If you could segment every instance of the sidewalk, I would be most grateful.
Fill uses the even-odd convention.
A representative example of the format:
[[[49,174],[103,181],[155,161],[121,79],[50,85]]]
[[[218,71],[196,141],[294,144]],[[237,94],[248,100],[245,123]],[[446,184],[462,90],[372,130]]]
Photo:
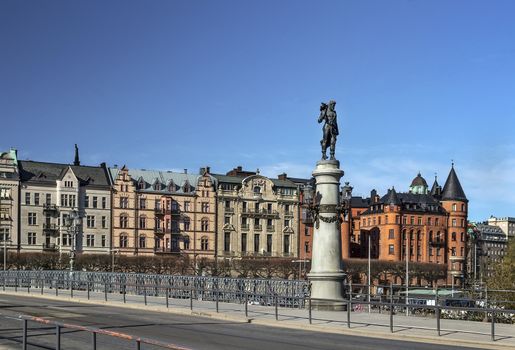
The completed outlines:
[[[245,304],[219,303],[219,312],[216,313],[216,302],[193,299],[193,310],[190,310],[190,299],[177,299],[169,298],[169,309],[166,308],[166,298],[147,296],[147,306],[144,302],[144,296],[126,295],[126,304],[123,300],[123,294],[108,294],[106,303],[104,293],[92,292],[88,301],[87,291],[73,291],[73,299],[69,290],[59,290],[59,295],[55,296],[55,289],[44,289],[42,295],[40,289],[31,289],[29,294],[27,289],[18,288],[17,292],[12,288],[7,288],[5,292],[0,289],[0,294],[20,295],[96,304],[108,303],[109,305],[157,311],[199,316],[238,321],[270,326],[371,337],[463,346],[492,349],[515,349],[515,325],[501,324],[495,324],[495,341],[490,341],[491,324],[484,322],[465,321],[441,319],[441,336],[438,336],[436,329],[436,319],[431,317],[407,316],[399,314],[394,315],[394,333],[390,332],[389,321],[389,314],[368,313],[367,309],[361,312],[351,312],[351,324],[349,329],[347,323],[347,312],[312,311],[312,324],[309,324],[309,317],[307,309],[278,308],[278,321],[275,317],[275,308],[271,306],[247,305],[249,317],[245,317]]]

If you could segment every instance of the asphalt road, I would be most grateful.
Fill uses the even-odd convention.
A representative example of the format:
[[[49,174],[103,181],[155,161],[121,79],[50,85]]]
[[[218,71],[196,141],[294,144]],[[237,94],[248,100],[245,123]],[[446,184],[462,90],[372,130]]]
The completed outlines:
[[[362,337],[295,330],[236,322],[227,322],[206,318],[98,305],[92,305],[19,296],[0,295],[0,349],[21,349],[21,322],[16,317],[21,314],[43,317],[51,320],[118,331],[132,335],[168,342],[196,350],[207,349],[254,349],[259,350],[312,349],[345,349],[362,350],[415,349],[419,350],[430,349],[469,349],[469,348]],[[29,323],[29,349],[55,349],[55,328]],[[91,335],[81,331],[63,330],[61,342],[63,349],[91,349]],[[98,344],[97,349],[136,349],[135,345],[119,339],[98,335],[97,340]],[[142,349],[158,349],[143,344]]]

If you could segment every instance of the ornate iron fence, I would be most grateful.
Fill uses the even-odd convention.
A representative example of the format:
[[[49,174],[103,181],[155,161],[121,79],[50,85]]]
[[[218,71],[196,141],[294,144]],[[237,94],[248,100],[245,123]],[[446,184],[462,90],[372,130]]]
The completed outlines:
[[[307,281],[271,279],[254,279],[196,276],[165,275],[151,274],[98,272],[71,271],[23,270],[12,270],[10,271],[0,271],[0,282],[3,286],[29,289],[34,288],[51,288],[81,290],[87,290],[94,292],[121,293],[165,297],[167,292],[170,298],[190,298],[190,292],[194,291],[196,299],[234,303],[241,303],[245,300],[271,306],[277,301],[282,307],[303,308],[305,303],[305,298],[309,291],[309,285]]]

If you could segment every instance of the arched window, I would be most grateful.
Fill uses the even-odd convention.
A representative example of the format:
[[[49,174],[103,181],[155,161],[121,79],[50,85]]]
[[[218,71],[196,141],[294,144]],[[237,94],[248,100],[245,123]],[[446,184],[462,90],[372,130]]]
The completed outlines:
[[[128,215],[126,214],[121,214],[119,220],[120,218],[120,228],[127,228],[128,226]]]
[[[463,211],[464,213],[465,209],[465,204],[462,204],[461,207],[461,211]]]
[[[421,232],[419,229],[417,232],[417,241],[420,241],[421,239]]]
[[[201,231],[205,231],[203,232],[209,231],[209,220],[206,218],[205,218],[201,220]]]
[[[429,242],[432,242],[433,240],[433,231],[429,231]]]
[[[452,205],[452,211],[456,211],[457,207],[457,206],[454,202]]]
[[[209,249],[208,238],[204,236],[204,237],[201,238],[201,250],[207,250]]]
[[[253,191],[255,194],[260,194],[261,192],[261,187],[259,186],[254,186]]]
[[[145,235],[140,235],[139,238],[139,248],[146,248],[146,239]]]
[[[120,248],[127,248],[128,246],[128,238],[127,234],[124,233],[120,235],[119,240],[119,244]]]

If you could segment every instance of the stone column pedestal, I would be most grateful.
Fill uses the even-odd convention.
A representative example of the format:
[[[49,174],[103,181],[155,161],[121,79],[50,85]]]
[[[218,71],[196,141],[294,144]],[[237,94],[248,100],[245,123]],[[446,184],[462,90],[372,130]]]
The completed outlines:
[[[316,180],[316,195],[315,199],[319,205],[318,229],[316,222],[313,235],[312,266],[308,278],[311,283],[311,307],[316,310],[345,310],[346,302],[343,296],[343,284],[345,276],[342,269],[341,232],[339,218],[341,214],[336,211],[339,204],[339,191],[340,179],[344,173],[339,167],[339,160],[320,160],[313,173]]]

